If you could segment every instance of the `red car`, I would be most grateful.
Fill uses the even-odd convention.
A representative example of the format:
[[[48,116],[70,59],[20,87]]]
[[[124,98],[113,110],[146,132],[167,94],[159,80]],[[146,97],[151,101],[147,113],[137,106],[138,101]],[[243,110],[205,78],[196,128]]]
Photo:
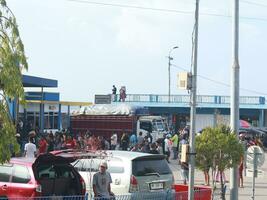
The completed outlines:
[[[70,157],[66,158],[50,154],[45,154],[40,156],[37,158],[30,159],[28,158],[12,158],[8,164],[0,165],[0,197],[9,198],[16,197],[26,197],[49,196],[59,196],[84,195],[86,190],[85,183],[83,179],[70,163],[76,160]]]

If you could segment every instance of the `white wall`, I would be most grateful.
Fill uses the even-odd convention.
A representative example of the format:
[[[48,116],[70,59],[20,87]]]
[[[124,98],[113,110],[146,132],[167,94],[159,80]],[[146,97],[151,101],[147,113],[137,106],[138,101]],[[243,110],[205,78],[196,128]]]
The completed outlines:
[[[212,114],[197,114],[196,117],[196,132],[197,132],[204,128],[209,126],[212,127],[214,126],[214,115]]]

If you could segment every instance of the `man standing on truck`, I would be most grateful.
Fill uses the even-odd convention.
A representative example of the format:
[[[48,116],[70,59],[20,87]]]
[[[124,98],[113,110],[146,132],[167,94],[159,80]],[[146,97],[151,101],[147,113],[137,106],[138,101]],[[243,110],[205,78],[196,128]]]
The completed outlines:
[[[112,92],[112,101],[115,102],[116,102],[116,98],[117,88],[116,89],[115,85],[113,85]]]
[[[111,190],[111,188],[110,184],[112,183],[112,179],[110,173],[106,171],[107,169],[107,162],[103,161],[100,164],[99,168],[99,172],[95,173],[93,177],[93,187],[94,197],[98,199],[104,200],[108,199],[112,199],[113,196],[114,198],[114,194]]]

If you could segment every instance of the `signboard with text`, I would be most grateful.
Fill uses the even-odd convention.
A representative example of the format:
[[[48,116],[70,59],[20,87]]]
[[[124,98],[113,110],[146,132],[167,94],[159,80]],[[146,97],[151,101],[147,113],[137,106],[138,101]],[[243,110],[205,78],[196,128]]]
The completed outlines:
[[[111,95],[95,95],[95,104],[111,104]]]

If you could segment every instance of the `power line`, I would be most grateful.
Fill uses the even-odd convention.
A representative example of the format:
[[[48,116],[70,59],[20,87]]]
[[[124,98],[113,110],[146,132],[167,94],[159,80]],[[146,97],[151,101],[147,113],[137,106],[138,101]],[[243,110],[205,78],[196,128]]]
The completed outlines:
[[[208,77],[201,75],[197,74],[199,75],[197,76],[201,78],[217,84],[222,85],[226,87],[230,87],[230,84],[227,84],[223,82],[208,78]],[[241,88],[239,89],[245,91],[256,94],[261,95],[267,96],[267,93],[265,93],[257,91],[244,88]],[[188,71],[188,69],[172,64],[173,67],[186,71]]]
[[[191,14],[194,12],[190,11],[185,11],[169,9],[154,8],[139,6],[130,5],[122,4],[116,4],[106,3],[90,1],[82,0],[68,0],[66,1],[74,2],[90,4],[106,6],[118,7],[129,8],[139,9],[146,10],[156,11],[165,12],[175,13],[186,14]]]
[[[189,15],[191,15],[195,12],[191,11],[184,11],[180,10],[168,9],[155,8],[139,6],[122,4],[118,4],[108,3],[98,2],[83,0],[67,0],[65,1],[80,3],[96,5],[104,6],[117,7],[126,8],[130,8],[137,9],[154,11],[159,12],[164,12],[171,13]],[[231,15],[220,14],[214,13],[200,13],[200,15],[205,16],[222,17],[227,18],[231,18]],[[248,17],[240,16],[241,19],[247,20],[262,21],[267,22],[267,18]]]
[[[263,4],[250,1],[245,0],[241,0],[241,2],[252,5],[263,7],[267,7],[267,4]]]

